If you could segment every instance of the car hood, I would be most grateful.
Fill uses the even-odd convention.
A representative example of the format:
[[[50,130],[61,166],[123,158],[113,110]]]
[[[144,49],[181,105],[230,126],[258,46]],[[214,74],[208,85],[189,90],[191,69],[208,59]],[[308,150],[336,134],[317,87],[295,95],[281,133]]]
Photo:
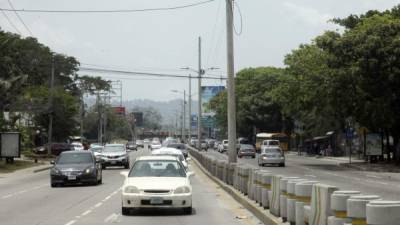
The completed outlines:
[[[125,182],[125,186],[130,185],[137,187],[139,190],[152,189],[160,189],[173,190],[180,186],[191,185],[186,177],[128,177]]]
[[[94,165],[90,163],[87,163],[83,164],[56,164],[55,167],[56,168],[62,171],[82,171],[91,166],[93,166]]]

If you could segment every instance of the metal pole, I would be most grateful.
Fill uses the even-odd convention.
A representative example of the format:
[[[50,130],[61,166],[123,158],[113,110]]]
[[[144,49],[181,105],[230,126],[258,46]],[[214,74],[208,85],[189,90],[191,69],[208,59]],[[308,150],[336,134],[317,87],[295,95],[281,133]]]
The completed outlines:
[[[198,40],[198,51],[199,56],[198,61],[199,66],[198,69],[198,109],[197,128],[197,133],[198,137],[197,148],[200,149],[201,147],[201,140],[202,136],[201,131],[201,77],[202,73],[201,60],[201,37],[199,37]]]
[[[55,67],[54,56],[52,56],[51,69],[50,89],[49,104],[50,113],[49,114],[49,118],[48,137],[48,147],[47,152],[49,156],[51,153],[52,142],[53,118],[53,97],[55,73]]]
[[[188,103],[188,115],[189,123],[188,128],[189,126],[188,133],[188,140],[192,139],[191,138],[191,103],[192,105],[191,100],[191,74],[189,74],[189,86]]]
[[[184,89],[183,95],[184,93],[183,100],[183,130],[182,141],[185,141],[186,135],[186,111],[185,107],[186,103],[186,92]]]
[[[229,163],[233,163],[237,162],[236,139],[236,110],[235,95],[234,60],[234,47],[233,42],[234,44],[233,35],[233,4],[232,0],[226,0],[226,15],[227,37],[227,66],[228,78],[227,83],[228,89],[227,93],[228,97],[228,102],[227,100],[228,105],[227,109],[228,123],[228,141]]]

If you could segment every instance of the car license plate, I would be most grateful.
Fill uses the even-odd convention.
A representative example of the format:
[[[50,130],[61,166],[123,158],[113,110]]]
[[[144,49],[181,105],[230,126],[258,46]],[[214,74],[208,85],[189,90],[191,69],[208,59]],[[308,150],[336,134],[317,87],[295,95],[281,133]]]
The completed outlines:
[[[112,161],[109,163],[113,164],[116,164],[116,161]]]
[[[76,176],[74,175],[69,175],[68,178],[68,180],[76,180]]]
[[[162,204],[163,203],[163,199],[158,197],[154,197],[156,198],[150,198],[150,204],[157,205]]]

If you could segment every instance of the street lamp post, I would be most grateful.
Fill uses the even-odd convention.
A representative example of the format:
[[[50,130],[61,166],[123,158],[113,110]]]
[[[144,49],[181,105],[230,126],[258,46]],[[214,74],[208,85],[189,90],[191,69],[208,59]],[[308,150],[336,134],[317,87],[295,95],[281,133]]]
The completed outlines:
[[[184,89],[183,92],[176,90],[171,90],[172,92],[177,93],[183,93],[182,111],[182,120],[181,133],[181,137],[183,141],[185,141],[186,133],[186,106],[185,108],[186,102],[186,92]]]

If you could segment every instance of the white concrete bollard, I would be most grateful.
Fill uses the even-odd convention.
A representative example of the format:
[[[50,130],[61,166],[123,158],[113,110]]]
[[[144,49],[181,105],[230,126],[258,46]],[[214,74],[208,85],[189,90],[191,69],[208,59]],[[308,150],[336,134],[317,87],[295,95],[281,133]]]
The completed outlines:
[[[351,196],[347,201],[347,216],[352,219],[352,224],[355,225],[361,225],[366,224],[366,204],[373,200],[379,200],[380,198],[379,196],[375,195],[354,195],[356,196]]]
[[[244,195],[248,195],[249,179],[249,177],[251,173],[251,168],[246,166],[243,171],[244,171],[243,178],[243,189],[244,189],[243,191]]]
[[[391,201],[375,200],[370,202],[369,202],[366,207],[367,224],[370,225],[399,225],[400,223],[400,201]]]
[[[296,201],[295,188],[295,184],[298,183],[308,181],[305,179],[292,179],[294,180],[289,180],[287,183],[287,213],[286,211],[287,218],[287,222],[288,220],[291,224],[295,224],[295,215]]]
[[[239,190],[240,177],[239,174],[240,166],[239,164],[233,165],[231,163],[231,165],[233,168],[233,174],[232,181],[233,185],[236,190]]]
[[[271,191],[271,187],[272,177],[273,175],[269,172],[265,172],[262,174],[261,183],[262,189],[261,193],[262,197],[262,201],[261,202],[263,207],[267,209],[268,207],[269,209],[269,197],[268,192]]]
[[[328,225],[343,225],[344,223],[348,223],[352,221],[347,216],[347,199],[348,199],[352,196],[356,195],[360,195],[362,193],[359,191],[350,191],[342,190],[340,191],[336,191],[332,193],[331,198],[331,202],[330,207],[333,212],[334,212],[334,216],[329,217],[328,220]]]
[[[256,202],[259,203],[260,206],[264,206],[262,204],[263,196],[262,198],[263,182],[263,175],[267,173],[268,175],[270,172],[266,170],[258,170],[256,180],[255,198]]]
[[[296,225],[303,225],[307,223],[308,223],[309,213],[310,215],[310,209],[312,190],[313,185],[319,183],[318,181],[306,181],[304,182],[300,182],[295,184],[296,205],[295,216],[296,218],[295,223],[296,221]]]
[[[257,172],[258,174],[258,169],[250,168],[249,178],[248,187],[248,196],[251,200],[255,200],[255,194],[256,180]]]
[[[327,225],[328,217],[333,215],[333,213],[331,209],[330,208],[330,197],[333,192],[338,190],[338,188],[334,186],[327,185],[318,183],[320,184],[315,184],[313,185],[311,202],[311,211],[309,217],[309,225]]]
[[[289,180],[301,179],[298,177],[283,177],[280,181],[280,215],[282,218],[283,222],[286,222],[287,220],[287,184]]]
[[[271,196],[269,196],[270,202],[270,210],[271,214],[272,214],[279,217],[280,215],[280,180],[281,180],[283,176],[281,175],[274,175],[272,178],[271,186],[272,184]]]

